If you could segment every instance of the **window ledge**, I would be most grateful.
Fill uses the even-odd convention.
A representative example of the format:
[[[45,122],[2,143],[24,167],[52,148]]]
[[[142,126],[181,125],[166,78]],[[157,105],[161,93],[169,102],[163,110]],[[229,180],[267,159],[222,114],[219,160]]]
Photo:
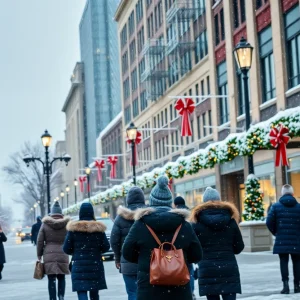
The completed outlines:
[[[223,128],[226,127],[230,127],[230,122],[227,122],[219,126],[218,131],[219,132],[225,129],[226,130],[231,130],[227,128]]]
[[[287,97],[290,96],[291,96],[299,92],[300,92],[300,85],[298,85],[288,90],[285,94]]]
[[[212,9],[216,8],[221,2],[223,0],[218,0],[212,7]]]
[[[237,121],[240,121],[245,119],[245,113],[237,117]]]
[[[259,109],[264,109],[269,107],[273,105],[275,103],[276,103],[277,98],[272,98],[274,99],[271,99],[264,103],[259,106],[261,108]]]

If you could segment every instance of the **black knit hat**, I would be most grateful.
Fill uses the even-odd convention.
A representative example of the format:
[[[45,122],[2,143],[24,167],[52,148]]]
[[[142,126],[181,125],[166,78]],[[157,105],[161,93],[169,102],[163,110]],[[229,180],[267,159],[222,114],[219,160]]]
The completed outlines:
[[[80,220],[90,221],[95,220],[94,211],[93,206],[88,202],[84,203],[82,203],[80,208],[79,217]]]
[[[180,205],[185,205],[185,201],[183,197],[179,196],[177,196],[174,200],[174,204],[175,206]]]
[[[138,204],[145,204],[145,199],[143,190],[140,188],[135,186],[135,187],[130,188],[130,190],[128,192],[126,199],[127,205]]]

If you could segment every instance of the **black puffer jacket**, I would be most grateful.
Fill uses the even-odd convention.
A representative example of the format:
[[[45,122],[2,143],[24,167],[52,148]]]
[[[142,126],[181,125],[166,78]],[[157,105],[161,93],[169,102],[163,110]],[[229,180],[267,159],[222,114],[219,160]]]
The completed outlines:
[[[276,239],[273,251],[275,255],[276,254],[282,254],[286,253],[295,254],[300,254],[300,205],[295,198],[291,195],[288,194],[281,197],[278,203],[273,204],[268,214],[267,225],[272,234],[276,236]]]
[[[7,239],[4,233],[2,233],[4,232],[0,233],[0,265],[6,263],[5,254],[4,245],[3,247],[3,242],[6,242],[7,240]]]
[[[150,285],[150,276],[149,278],[151,252],[154,248],[158,248],[158,245],[147,228],[146,224],[152,228],[162,242],[170,242],[172,239],[177,228],[182,224],[182,227],[175,242],[175,247],[183,250],[187,264],[199,262],[202,257],[202,251],[201,246],[190,224],[185,219],[189,214],[188,210],[174,209],[172,210],[168,207],[151,207],[138,210],[135,216],[136,221],[132,227],[127,237],[123,246],[123,255],[129,262],[138,263],[138,285],[137,300],[172,300],[177,299],[192,300],[192,296],[190,283],[183,286],[164,286]]]
[[[203,259],[199,264],[199,292],[200,296],[209,295],[216,295],[234,293],[241,293],[240,275],[235,255],[240,253],[244,249],[244,244],[242,238],[241,233],[237,224],[239,221],[239,214],[235,206],[231,203],[218,201],[209,201],[198,206],[193,210],[191,219],[193,223],[193,227],[203,248]]]

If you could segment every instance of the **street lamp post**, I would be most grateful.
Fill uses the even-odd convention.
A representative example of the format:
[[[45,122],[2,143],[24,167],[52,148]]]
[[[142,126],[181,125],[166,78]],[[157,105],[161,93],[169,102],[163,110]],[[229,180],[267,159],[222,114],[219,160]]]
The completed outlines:
[[[136,160],[135,153],[135,142],[137,135],[137,129],[134,124],[133,121],[126,130],[128,139],[131,141],[132,158],[133,176],[133,182],[135,186],[136,184],[136,163],[135,158]]]
[[[90,200],[91,193],[90,178],[91,169],[88,167],[87,168],[86,166],[85,171],[87,177],[88,197]]]
[[[62,203],[62,210],[64,207],[64,196],[65,194],[62,190],[60,194],[60,195]]]
[[[69,195],[70,189],[69,185],[66,185],[66,189],[67,201],[67,207],[69,207]]]
[[[51,145],[52,140],[52,136],[49,134],[47,130],[46,129],[44,133],[41,137],[43,146],[45,147],[45,161],[43,161],[38,157],[34,157],[30,155],[24,156],[23,160],[27,165],[29,167],[30,162],[38,161],[42,163],[43,167],[43,172],[46,177],[47,187],[47,202],[48,214],[50,214],[51,197],[50,192],[50,177],[52,173],[52,167],[53,163],[57,160],[63,161],[66,163],[66,167],[72,158],[67,154],[63,156],[53,158],[51,162],[49,159],[49,148]]]
[[[74,180],[74,184],[75,198],[75,204],[77,204],[77,190],[78,182],[76,178]]]
[[[251,122],[250,119],[250,111],[249,98],[248,75],[248,71],[250,70],[252,63],[252,59],[253,47],[248,43],[244,37],[242,37],[240,41],[236,46],[234,50],[235,58],[238,66],[242,73],[243,77],[244,88],[245,110],[245,122],[246,132],[250,127]],[[254,174],[254,169],[253,156],[249,154],[248,159],[248,174]]]

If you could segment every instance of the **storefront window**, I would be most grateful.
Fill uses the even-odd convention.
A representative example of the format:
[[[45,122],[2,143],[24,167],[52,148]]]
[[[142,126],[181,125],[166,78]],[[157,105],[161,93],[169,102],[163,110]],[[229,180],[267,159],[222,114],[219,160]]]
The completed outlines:
[[[300,184],[299,186],[300,180],[300,156],[296,157],[294,157],[289,159],[288,181],[288,183],[292,185],[294,189],[294,197],[298,200],[296,201],[300,202]]]

